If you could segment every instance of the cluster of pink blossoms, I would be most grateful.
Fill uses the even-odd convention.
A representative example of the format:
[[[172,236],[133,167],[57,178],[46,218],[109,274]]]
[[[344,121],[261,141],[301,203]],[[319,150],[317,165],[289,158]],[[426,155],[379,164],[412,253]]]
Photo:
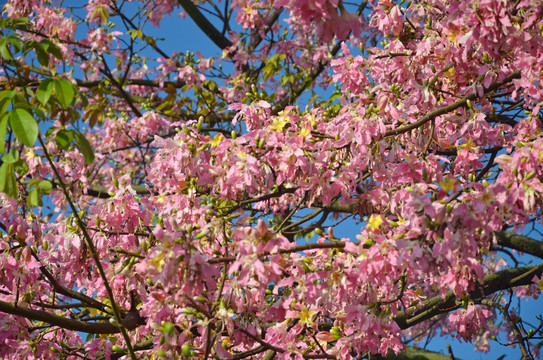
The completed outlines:
[[[128,358],[131,350],[150,358],[318,358],[353,359],[401,352],[436,317],[453,312],[436,323],[461,340],[478,341],[483,350],[499,331],[522,333],[510,339],[527,352],[532,339],[517,328],[518,320],[499,328],[497,312],[487,298],[517,285],[516,296],[537,296],[541,289],[530,281],[541,278],[541,267],[509,267],[495,250],[500,247],[526,251],[541,260],[538,251],[503,241],[506,234],[520,234],[528,223],[540,224],[543,201],[543,136],[540,108],[543,97],[543,4],[539,1],[411,1],[407,6],[387,0],[363,2],[356,13],[339,0],[234,2],[231,9],[237,12],[238,27],[212,31],[215,43],[224,44],[221,62],[181,51],[169,55],[133,21],[158,25],[180,5],[177,1],[159,1],[129,16],[113,1],[89,1],[79,23],[54,2],[10,0],[3,11],[10,18],[30,17],[32,23],[17,33],[23,42],[47,40],[57,43],[73,72],[27,64],[27,58],[3,59],[2,79],[16,90],[23,81],[29,106],[52,129],[44,135],[45,147],[17,147],[29,168],[25,176],[17,176],[18,200],[1,193],[0,290],[0,356],[16,359],[57,357]],[[88,162],[85,145],[74,138],[64,147],[66,129],[75,129],[80,114],[98,125],[80,128],[95,149],[94,162]],[[68,107],[59,98],[71,94],[58,83],[50,93],[51,101],[42,101],[39,82],[43,79],[70,79],[74,99]],[[54,210],[28,206],[26,186],[40,186]],[[341,236],[343,220],[359,221],[360,230],[352,239]],[[313,86],[338,85],[333,99],[318,99]],[[305,111],[295,101],[302,93],[311,97]],[[192,16],[208,3],[184,9]],[[87,30],[81,38],[72,36],[79,27]],[[28,71],[29,79],[7,79]],[[93,333],[85,342],[78,333]],[[51,66],[64,61],[49,57]],[[47,181],[34,184],[24,177]],[[108,27],[109,20],[125,26]]]

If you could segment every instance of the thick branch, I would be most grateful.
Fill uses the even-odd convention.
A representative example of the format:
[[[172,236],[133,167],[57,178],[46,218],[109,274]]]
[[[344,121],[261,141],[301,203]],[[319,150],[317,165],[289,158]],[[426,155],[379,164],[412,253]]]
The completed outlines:
[[[106,306],[100,302],[94,299],[76,291],[71,289],[66,288],[59,283],[49,271],[45,266],[40,266],[40,269],[45,276],[49,281],[54,290],[58,293],[64,295],[73,299],[76,299],[89,306],[100,310],[106,312]],[[35,256],[38,261],[40,260]]]
[[[216,29],[198,9],[194,3],[190,0],[178,0],[179,3],[187,13],[198,26],[219,48],[223,49],[233,46],[232,42],[228,39],[217,29]]]
[[[32,309],[25,307],[17,306],[0,300],[0,312],[6,313],[26,318],[33,321],[41,321],[64,329],[95,334],[110,334],[119,333],[120,329],[108,322],[100,323],[91,323],[59,316],[45,311]]]
[[[469,294],[472,300],[478,300],[496,292],[519,286],[529,285],[532,284],[532,279],[534,275],[541,276],[543,272],[543,266],[539,265],[514,268],[504,270],[485,276],[483,285],[477,288]],[[424,301],[422,309],[415,311],[411,316],[402,311],[393,319],[402,329],[406,329],[440,314],[447,313],[460,307],[462,302],[457,299],[453,292],[449,291],[444,298],[438,296]]]
[[[526,236],[509,232],[497,232],[495,234],[499,245],[529,254],[543,259],[543,241],[538,241]]]

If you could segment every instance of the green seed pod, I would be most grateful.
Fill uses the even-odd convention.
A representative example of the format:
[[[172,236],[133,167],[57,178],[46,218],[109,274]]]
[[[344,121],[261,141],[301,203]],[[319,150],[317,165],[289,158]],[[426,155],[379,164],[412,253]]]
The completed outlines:
[[[191,350],[191,348],[190,345],[185,343],[182,347],[182,356],[185,357],[190,357],[192,348]]]
[[[195,240],[198,240],[204,238],[206,236],[206,232],[205,231],[201,231],[203,232],[199,232],[195,237]]]
[[[526,176],[524,179],[526,181],[527,181],[533,178],[535,174],[535,172],[533,171],[531,172],[527,175]]]
[[[197,127],[197,132],[201,132],[200,131],[203,125],[204,121],[204,117],[202,116],[200,116],[198,120]]]
[[[164,326],[164,332],[170,337],[175,329],[173,324],[168,322]]]
[[[116,352],[125,354],[126,352],[127,351],[117,345],[114,345],[112,348],[112,350]]]
[[[331,334],[336,337],[340,337],[341,335],[341,329],[339,327],[335,326],[333,326],[330,331]]]

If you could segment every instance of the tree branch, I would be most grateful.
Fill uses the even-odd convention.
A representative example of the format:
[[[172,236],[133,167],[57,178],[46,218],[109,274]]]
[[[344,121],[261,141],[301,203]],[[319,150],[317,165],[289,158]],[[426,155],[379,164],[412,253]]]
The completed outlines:
[[[346,243],[342,241],[336,241],[338,242],[326,243],[316,243],[300,245],[292,247],[288,249],[279,249],[278,252],[280,254],[285,254],[290,253],[301,252],[309,250],[324,249],[342,249],[345,247]],[[208,264],[214,264],[232,262],[236,260],[236,256],[226,256],[228,257],[213,258],[208,260]],[[266,256],[271,254],[267,252],[257,254],[260,256]],[[360,243],[358,242],[351,242],[357,245]]]
[[[478,97],[478,93],[472,93],[453,103],[433,111],[427,114],[419,120],[414,123],[391,130],[387,131],[384,135],[384,137],[388,137],[397,135],[408,132],[423,125],[424,124],[440,116],[455,110],[466,105],[468,101],[474,100]],[[489,93],[510,82],[514,79],[520,78],[521,74],[520,72],[516,72],[504,78],[503,82],[494,82],[489,87],[484,89],[484,94]]]
[[[108,322],[100,323],[92,323],[68,318],[44,311],[14,305],[8,302],[0,301],[0,312],[6,313],[17,316],[24,317],[33,321],[41,321],[64,329],[95,334],[112,334],[119,333],[120,329]]]
[[[538,241],[529,237],[522,235],[509,232],[496,232],[495,235],[497,239],[499,245],[529,254],[539,258],[543,258],[543,241]]]
[[[187,13],[198,26],[220,49],[224,50],[224,49],[232,46],[233,44],[229,39],[222,35],[222,33],[212,24],[209,21],[198,9],[191,0],[178,0],[179,3]]]
[[[306,89],[310,87],[313,83],[325,69],[325,68],[331,61],[319,61],[317,67],[305,78],[306,80],[300,86],[296,88],[291,91],[291,96],[286,98],[280,103],[275,105],[272,109],[272,114],[276,114],[282,110],[291,103],[299,97]],[[337,41],[336,43],[330,52],[331,56],[335,57],[340,50],[342,41]],[[364,0],[360,5],[357,10],[357,14],[361,15],[367,5],[368,1]]]
[[[48,280],[51,285],[56,292],[63,295],[80,301],[85,304],[89,307],[93,307],[101,311],[106,312],[106,305],[86,295],[65,287],[60,284],[44,265],[40,265],[40,270]],[[34,256],[37,261],[40,261],[37,256]]]
[[[472,300],[476,300],[481,299],[496,292],[519,286],[530,285],[532,282],[533,275],[541,276],[543,273],[543,264],[541,265],[513,268],[504,270],[485,276],[483,285],[477,288],[469,294]],[[402,329],[406,329],[431,318],[439,314],[446,313],[455,310],[461,306],[461,301],[457,299],[453,292],[449,291],[444,298],[439,296],[426,300],[423,304],[422,309],[416,310],[412,315],[406,314],[403,310],[393,319]],[[529,273],[531,276],[523,276]]]
[[[117,304],[111,287],[108,282],[107,277],[100,261],[100,257],[88,232],[86,226],[73,202],[61,177],[55,165],[40,134],[38,132],[38,138],[45,156],[60,184],[63,193],[75,217],[77,224],[83,233],[83,237],[92,257],[99,274],[107,293],[116,322],[122,324],[122,319],[120,310]],[[119,329],[126,343],[131,359],[136,360],[136,357],[132,347],[130,339],[126,330],[122,325],[121,326]]]

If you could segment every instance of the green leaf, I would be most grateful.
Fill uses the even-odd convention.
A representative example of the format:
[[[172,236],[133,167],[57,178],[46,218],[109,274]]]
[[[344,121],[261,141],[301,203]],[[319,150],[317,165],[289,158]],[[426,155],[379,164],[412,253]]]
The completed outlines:
[[[38,125],[36,121],[33,117],[27,110],[19,108],[14,108],[10,113],[10,125],[18,140],[29,147],[34,146],[38,135],[39,130]]]
[[[26,25],[30,23],[30,21],[29,19],[25,17],[20,17],[22,18],[10,19],[10,20],[16,28],[26,29]]]
[[[91,145],[88,141],[79,131],[75,130],[73,130],[74,137],[76,145],[83,155],[84,155],[87,165],[90,165],[94,160],[94,152]]]
[[[45,105],[48,101],[49,100],[53,90],[53,80],[51,79],[44,79],[40,84],[36,93],[36,96],[38,100],[41,104]]]
[[[13,164],[15,163],[20,159],[18,151],[14,148],[12,147],[10,151],[5,155],[1,158],[4,163]]]
[[[44,135],[47,138],[49,138],[53,132],[58,128],[56,127],[52,126],[48,128]]]
[[[14,170],[21,176],[25,175],[28,172],[29,168],[25,160],[21,159],[19,159],[19,160],[13,163]]]
[[[0,92],[0,99],[7,99],[10,101],[11,101],[16,93],[16,90],[4,90]]]
[[[104,6],[100,5],[96,6],[91,16],[91,20],[93,20],[97,17],[101,18],[100,19],[100,22],[105,25],[106,24],[109,17],[109,14],[107,10]]]
[[[109,14],[106,8],[102,6],[97,7],[97,8],[100,18],[102,24],[107,24],[108,18],[109,18]]]
[[[21,43],[20,43],[18,35],[12,34],[10,34],[7,38],[12,45],[13,49],[12,48],[12,53],[18,53],[21,49]]]
[[[42,194],[49,194],[53,186],[51,181],[47,180],[43,180],[33,179],[28,184],[28,190],[32,189],[28,195],[27,202],[29,207],[38,206],[43,206],[43,203],[41,197]]]
[[[143,34],[141,30],[137,29],[131,29],[129,32],[133,41],[134,40],[137,38],[142,38],[143,36]]]
[[[43,40],[41,43],[49,54],[53,55],[55,57],[59,60],[63,60],[62,55],[62,53],[59,47],[49,40]]]
[[[0,116],[0,153],[4,154],[5,152],[5,143],[7,131],[7,127],[9,118],[9,114],[7,113],[2,113],[4,114]]]
[[[45,113],[40,109],[34,106],[33,106],[31,107],[30,108],[30,113],[31,111],[34,115],[35,119],[39,122],[40,119],[46,121],[47,119]]]
[[[22,49],[24,53],[26,53],[32,49],[36,47],[36,41],[32,40],[30,41],[26,41],[23,43],[23,47]]]
[[[71,144],[73,140],[74,136],[72,131],[70,130],[61,130],[55,135],[55,140],[57,144],[61,149],[66,150]]]
[[[39,189],[47,191],[52,189],[53,187],[52,182],[48,180],[43,180],[38,183],[38,187]]]
[[[8,42],[6,38],[5,37],[1,37],[3,38],[0,38],[0,54],[4,59],[8,60],[12,59],[12,57],[8,47]]]
[[[48,67],[49,65],[49,55],[46,50],[42,44],[36,44],[35,49],[38,61],[42,67]]]
[[[28,184],[28,189],[30,189],[37,185],[40,181],[41,180],[36,179],[32,179]]]
[[[72,85],[68,80],[64,79],[55,79],[54,82],[54,86],[57,93],[58,99],[62,106],[67,107],[72,104],[75,96],[75,91]]]
[[[11,198],[16,198],[18,193],[17,188],[17,184],[13,167],[13,164],[4,162],[0,167],[0,191],[4,192],[7,195]]]
[[[40,196],[39,192],[37,188],[35,188],[29,192],[27,200],[27,203],[29,207],[39,206],[43,206],[43,203]]]

